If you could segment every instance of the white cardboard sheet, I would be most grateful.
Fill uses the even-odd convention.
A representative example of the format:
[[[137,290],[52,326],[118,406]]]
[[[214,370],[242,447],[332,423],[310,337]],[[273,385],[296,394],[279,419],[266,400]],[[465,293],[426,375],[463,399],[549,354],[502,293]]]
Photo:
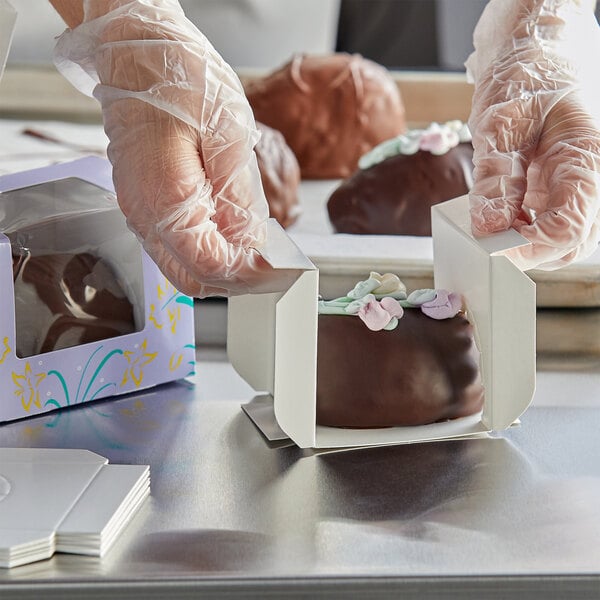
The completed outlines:
[[[10,568],[51,557],[56,551],[101,556],[107,551],[149,493],[149,470],[148,466],[109,465],[106,458],[85,450],[0,448],[0,477],[4,483],[0,504],[0,567]]]

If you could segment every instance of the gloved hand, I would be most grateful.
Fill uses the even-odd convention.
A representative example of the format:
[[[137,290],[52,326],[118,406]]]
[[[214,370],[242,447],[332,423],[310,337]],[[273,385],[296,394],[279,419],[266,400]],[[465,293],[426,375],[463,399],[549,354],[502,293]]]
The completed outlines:
[[[511,256],[522,270],[533,268],[554,269],[589,255],[597,248],[600,237],[600,78],[598,68],[600,57],[600,31],[593,13],[595,1],[591,0],[490,0],[474,32],[475,51],[465,65],[475,85],[472,109],[469,124],[473,136],[474,154],[474,185],[470,194],[472,228],[475,234],[486,234],[514,227],[533,244],[529,247],[512,251]]]
[[[186,18],[176,0],[84,0],[84,23],[61,35],[54,54],[57,67],[80,90],[101,100],[104,124],[110,142],[108,150],[118,200],[129,225],[166,276],[180,291],[196,296],[284,290],[297,275],[295,271],[274,271],[253,248],[264,242],[268,209],[253,148],[259,137],[239,79],[202,34]]]

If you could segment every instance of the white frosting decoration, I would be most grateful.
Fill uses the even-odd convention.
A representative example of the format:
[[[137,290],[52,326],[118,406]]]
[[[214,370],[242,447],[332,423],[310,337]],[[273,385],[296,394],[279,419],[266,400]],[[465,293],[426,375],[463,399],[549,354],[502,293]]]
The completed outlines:
[[[405,155],[411,155],[420,150],[428,151],[435,155],[443,155],[460,143],[469,142],[473,139],[466,123],[459,120],[453,120],[442,124],[432,122],[427,129],[412,129],[406,133],[385,141],[376,146],[360,158],[358,163],[359,169],[367,169],[389,158],[400,154]]]

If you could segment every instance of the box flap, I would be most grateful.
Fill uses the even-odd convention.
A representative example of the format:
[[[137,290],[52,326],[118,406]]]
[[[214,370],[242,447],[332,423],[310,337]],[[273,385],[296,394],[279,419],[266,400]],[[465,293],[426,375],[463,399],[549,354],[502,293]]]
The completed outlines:
[[[535,284],[504,255],[505,250],[531,243],[513,229],[483,238],[475,238],[471,232],[468,197],[463,196],[432,207],[432,224],[434,248],[434,278],[436,288],[445,288],[462,294],[467,304],[468,316],[475,328],[477,344],[480,350],[482,377],[485,390],[485,402],[482,419],[483,423],[492,430],[504,429],[522,414],[531,401],[535,388]]]
[[[29,170],[6,174],[0,178],[0,192],[8,191],[72,177],[76,177],[110,191],[114,191],[112,179],[112,165],[107,159],[95,156],[87,156],[68,162],[60,163]]]
[[[274,409],[279,425],[295,442],[298,437],[311,446],[314,441],[315,408],[314,403],[316,384],[316,356],[318,272],[314,266],[297,247],[276,221],[270,219],[268,225],[267,244],[259,250],[262,256],[276,269],[293,269],[301,271],[300,275],[285,292],[237,296],[228,300],[228,331],[227,348],[229,360],[240,375],[257,391],[267,392],[275,398]]]
[[[274,414],[273,397],[268,394],[261,394],[256,396],[249,402],[243,405],[242,408],[247,415],[270,443],[288,441],[290,445],[294,445],[287,434],[280,427]]]
[[[315,447],[317,354],[318,298],[318,270],[311,270],[304,272],[291,288],[282,296],[276,307],[275,349],[274,410],[278,423],[293,441],[301,447]]]
[[[273,219],[269,219],[267,223],[267,236],[266,243],[258,249],[262,257],[275,269],[287,269],[314,270],[315,266],[312,263],[286,233],[279,223]]]

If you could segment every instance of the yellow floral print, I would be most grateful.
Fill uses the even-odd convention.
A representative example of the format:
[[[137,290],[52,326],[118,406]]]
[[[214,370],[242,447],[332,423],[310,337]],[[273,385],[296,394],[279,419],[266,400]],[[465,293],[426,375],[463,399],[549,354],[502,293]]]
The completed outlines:
[[[157,295],[159,300],[170,297],[171,296],[175,296],[179,293],[177,289],[167,278],[163,278],[163,284],[157,286]]]
[[[171,331],[174,335],[176,332],[176,327],[181,317],[181,311],[179,305],[173,310],[167,310],[168,315],[171,326]]]
[[[45,379],[47,373],[40,373],[33,376],[30,365],[28,361],[25,366],[23,374],[12,373],[12,379],[16,387],[14,394],[20,399],[23,408],[28,413],[31,409],[32,405],[40,409],[41,407],[39,388],[40,383]]]
[[[173,372],[174,371],[175,371],[179,368],[182,363],[184,357],[182,353],[178,351],[172,354],[169,360],[169,370]]]
[[[150,303],[149,321],[153,324],[156,329],[162,329],[167,323],[161,321],[161,313],[166,309],[169,327],[172,333],[176,334],[177,325],[181,319],[181,310],[177,300],[178,297],[183,296],[168,279],[163,278],[163,283],[157,286],[157,299],[161,302],[161,306],[158,312],[155,303]],[[169,308],[169,305],[174,306],[174,308]]]
[[[158,321],[155,314],[155,309],[156,311],[155,305],[151,302],[150,307],[149,321],[153,324],[155,328],[159,330],[163,328],[163,324],[158,322]]]
[[[136,351],[124,351],[123,354],[127,360],[128,364],[128,368],[125,370],[121,384],[122,386],[129,382],[129,378],[138,387],[142,384],[144,373],[144,367],[153,361],[154,361],[158,354],[158,352],[147,352],[147,340],[145,339]]]
[[[11,351],[11,349],[8,343],[8,336],[5,336],[3,340],[4,349],[1,355],[0,356],[0,364],[2,364]]]

